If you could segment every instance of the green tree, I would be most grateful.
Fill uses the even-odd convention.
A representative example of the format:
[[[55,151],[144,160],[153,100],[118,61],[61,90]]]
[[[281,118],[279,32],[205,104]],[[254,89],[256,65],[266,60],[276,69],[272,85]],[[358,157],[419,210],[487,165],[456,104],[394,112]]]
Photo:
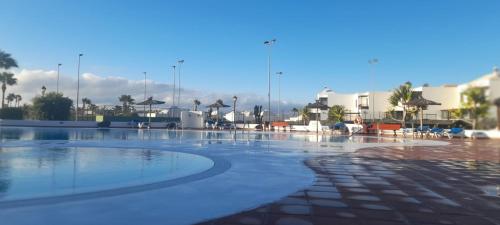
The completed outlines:
[[[407,103],[411,100],[413,99],[412,84],[411,82],[407,82],[394,89],[394,90],[392,94],[389,98],[388,100],[392,107],[394,107],[401,106],[403,110],[403,113],[401,121],[403,127],[405,127],[406,123],[406,119],[409,108],[406,104]]]
[[[92,103],[90,99],[85,97],[83,98],[82,99],[82,113],[83,115],[81,116],[85,117],[87,114],[88,109],[89,107]]]
[[[17,84],[17,78],[14,77],[14,74],[7,72],[1,72],[0,75],[0,82],[2,82],[2,107],[4,107],[5,103],[5,94],[7,87],[7,86],[11,86]]]
[[[307,107],[304,107],[300,110],[299,115],[302,117],[302,121],[304,125],[308,122],[309,122],[310,116],[309,109]]]
[[[194,111],[197,111],[198,107],[201,103],[198,99],[196,99],[193,101],[194,107]]]
[[[132,95],[127,95],[123,94],[118,98],[119,100],[122,104],[121,110],[122,110],[124,114],[127,114],[131,112],[131,107],[135,102],[135,100],[130,96]],[[116,108],[115,109],[116,111]]]
[[[331,122],[343,122],[346,111],[345,107],[341,105],[335,105],[331,107],[328,112],[328,120]]]
[[[484,88],[476,87],[470,87],[462,93],[465,98],[462,104],[464,109],[468,112],[469,115],[472,120],[472,128],[475,129],[477,124],[478,120],[487,116],[488,111],[490,104],[487,99]]]
[[[38,96],[33,99],[32,111],[36,118],[44,120],[67,120],[70,118],[71,108],[74,102],[69,98],[65,97],[64,98],[62,94],[54,92],[50,92],[42,96]]]
[[[10,107],[10,104],[15,101],[16,95],[13,93],[9,93],[6,98],[7,102],[7,106]]]
[[[14,78],[14,74],[4,71],[0,73],[0,82],[2,82],[2,108],[4,107],[5,93],[8,84],[9,85],[14,85],[18,82],[16,78]],[[16,60],[12,58],[10,54],[0,50],[0,69],[7,70],[18,67]]]
[[[0,51],[0,68],[3,69],[7,70],[11,68],[15,68],[18,67],[16,60],[12,58],[10,54],[5,52],[1,50]]]
[[[16,95],[15,97],[16,107],[19,107],[20,103],[22,100],[22,96],[20,95]]]
[[[500,98],[498,98],[494,100],[493,103],[497,108],[497,130],[500,130]]]
[[[293,108],[292,110],[293,114],[293,116],[295,116],[299,114],[299,110],[297,108]]]

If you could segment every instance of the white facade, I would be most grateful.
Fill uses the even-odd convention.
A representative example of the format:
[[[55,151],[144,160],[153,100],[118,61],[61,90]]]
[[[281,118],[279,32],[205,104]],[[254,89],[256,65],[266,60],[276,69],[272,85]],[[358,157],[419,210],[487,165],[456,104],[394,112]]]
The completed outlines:
[[[461,93],[470,87],[482,87],[486,89],[486,93],[488,100],[492,101],[500,97],[500,74],[499,70],[495,68],[493,72],[468,83],[457,85],[446,85],[435,87],[426,86],[414,88],[412,91],[421,92],[423,97],[442,104],[435,106],[429,106],[424,113],[424,118],[428,119],[445,120],[449,119],[449,115],[448,110],[460,108],[462,103],[462,98]],[[385,113],[393,108],[390,104],[388,100],[392,93],[391,91],[383,92],[375,92],[353,93],[346,94],[344,93],[337,93],[325,87],[322,91],[317,94],[317,100],[330,107],[334,105],[343,105],[349,113],[359,113],[365,119],[380,119],[385,118]],[[496,107],[492,106],[490,109],[489,117],[496,118]],[[396,107],[395,110],[400,111],[402,107]]]

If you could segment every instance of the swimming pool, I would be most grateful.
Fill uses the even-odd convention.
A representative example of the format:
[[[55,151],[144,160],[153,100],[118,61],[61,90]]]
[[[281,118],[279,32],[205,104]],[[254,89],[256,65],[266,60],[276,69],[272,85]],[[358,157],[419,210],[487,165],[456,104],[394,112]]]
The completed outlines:
[[[225,131],[183,131],[120,129],[27,128],[4,127],[0,129],[0,150],[26,152],[26,156],[19,155],[19,159],[32,161],[30,176],[35,177],[43,171],[44,182],[47,187],[53,169],[58,173],[66,173],[65,179],[73,178],[72,171],[73,166],[83,166],[78,163],[84,154],[102,159],[104,163],[110,162],[110,168],[103,167],[96,160],[93,169],[95,176],[90,176],[91,191],[84,188],[75,191],[94,193],[103,190],[113,194],[85,196],[81,198],[65,198],[59,201],[42,200],[34,203],[29,201],[13,205],[0,203],[0,217],[14,224],[89,224],[99,221],[104,224],[190,224],[216,217],[231,214],[277,200],[312,184],[315,179],[315,173],[303,163],[305,159],[318,156],[346,154],[365,147],[371,147],[443,144],[438,142],[392,138],[383,138],[356,136],[352,137],[295,133],[236,132],[236,134]],[[51,160],[46,160],[44,167],[39,171],[35,158],[37,152],[50,158],[55,155],[55,149],[66,149],[64,166],[50,166]],[[181,179],[196,175],[197,179],[189,179],[169,185],[137,190],[133,188],[149,182]],[[178,160],[176,165],[187,164],[183,169],[170,173],[164,165],[173,158],[168,156],[173,152],[184,155],[187,160]],[[143,154],[149,151],[161,163],[150,165],[148,176],[143,179],[139,172],[146,161]],[[117,181],[111,179],[104,183],[98,179],[101,170],[108,170],[120,174]],[[46,195],[49,188],[43,193],[27,193],[33,190],[18,193],[17,196]],[[15,170],[10,163],[5,166],[4,171]],[[67,181],[66,186],[71,191],[72,183]],[[10,194],[15,201],[15,191],[11,189]],[[120,154],[133,156],[124,160]],[[131,188],[130,192],[114,191]],[[188,164],[194,156],[194,164]],[[215,171],[201,177],[207,171]],[[131,164],[121,164],[122,160]],[[22,178],[16,174],[16,179]],[[77,163],[72,163],[77,158]],[[46,215],[58,215],[51,217]]]
[[[0,201],[5,200],[38,197],[56,196],[145,184],[170,180],[202,172],[209,169],[214,165],[213,161],[205,157],[197,155],[177,152],[130,148],[65,147],[9,147],[0,149]]]

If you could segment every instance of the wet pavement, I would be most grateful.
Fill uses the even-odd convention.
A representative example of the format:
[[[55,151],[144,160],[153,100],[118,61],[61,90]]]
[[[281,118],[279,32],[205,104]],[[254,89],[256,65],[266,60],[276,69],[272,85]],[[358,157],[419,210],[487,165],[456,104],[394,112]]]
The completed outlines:
[[[208,225],[254,224],[255,225],[273,224],[294,225],[368,224],[381,225],[403,224],[410,225],[440,224],[445,225],[481,225],[500,224],[500,140],[452,140],[448,146],[418,147],[383,147],[367,148],[337,156],[321,156],[310,159],[305,162],[317,175],[314,185],[290,195],[276,202],[233,215],[201,223]]]

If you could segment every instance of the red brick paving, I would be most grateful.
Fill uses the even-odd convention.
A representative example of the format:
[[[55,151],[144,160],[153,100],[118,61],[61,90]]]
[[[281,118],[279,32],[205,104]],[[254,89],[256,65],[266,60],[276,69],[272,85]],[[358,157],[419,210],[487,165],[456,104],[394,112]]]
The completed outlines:
[[[334,224],[387,225],[403,224],[408,225],[448,225],[500,225],[500,140],[452,140],[448,146],[426,147],[385,147],[361,149],[351,154],[319,157],[307,160],[306,164],[316,172],[316,181],[314,185],[273,203],[267,204],[252,210],[201,223],[205,225],[230,225],[243,224],[266,225],[282,224],[287,225],[330,225]]]

